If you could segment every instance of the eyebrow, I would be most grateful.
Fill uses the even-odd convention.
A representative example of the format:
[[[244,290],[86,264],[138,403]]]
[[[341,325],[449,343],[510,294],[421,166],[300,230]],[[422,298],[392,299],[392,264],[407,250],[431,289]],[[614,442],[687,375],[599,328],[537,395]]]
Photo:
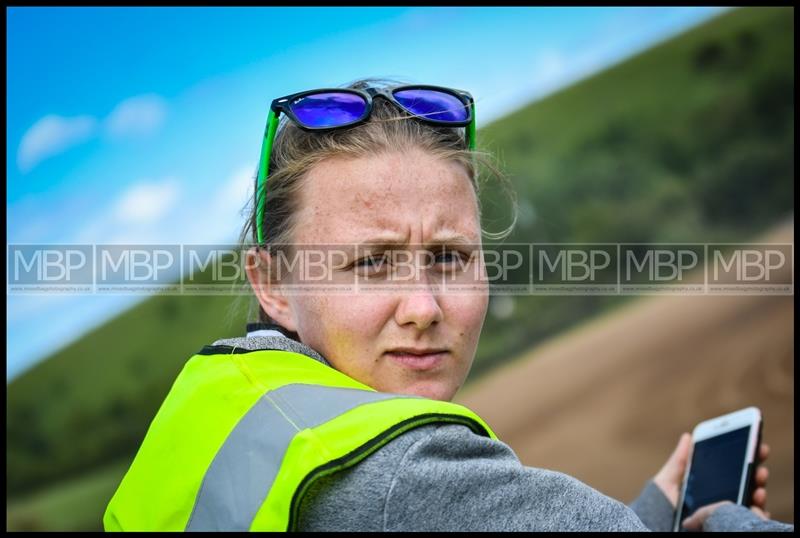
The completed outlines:
[[[462,234],[453,232],[446,232],[432,238],[421,246],[432,247],[447,245],[477,245],[480,241],[474,241]],[[399,246],[405,246],[406,242],[402,237],[393,235],[389,236],[380,236],[368,239],[355,245],[358,247],[364,247],[366,246],[390,250]]]

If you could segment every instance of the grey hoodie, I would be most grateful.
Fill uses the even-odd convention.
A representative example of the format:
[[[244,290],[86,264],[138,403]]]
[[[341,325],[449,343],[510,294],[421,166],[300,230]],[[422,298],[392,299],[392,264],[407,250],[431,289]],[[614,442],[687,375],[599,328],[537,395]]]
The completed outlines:
[[[477,435],[464,425],[432,424],[413,429],[391,441],[354,467],[319,479],[311,487],[301,502],[297,530],[307,531],[671,531],[673,518],[673,507],[652,480],[647,482],[639,497],[628,507],[564,473],[523,466],[509,446],[502,442]],[[732,505],[718,508],[705,522],[704,531],[741,530],[768,531],[793,531],[794,526],[772,521],[763,521],[744,506]],[[213,343],[252,350],[279,349],[301,353],[330,366],[318,352],[279,332],[278,326],[250,331],[248,337],[219,340]]]

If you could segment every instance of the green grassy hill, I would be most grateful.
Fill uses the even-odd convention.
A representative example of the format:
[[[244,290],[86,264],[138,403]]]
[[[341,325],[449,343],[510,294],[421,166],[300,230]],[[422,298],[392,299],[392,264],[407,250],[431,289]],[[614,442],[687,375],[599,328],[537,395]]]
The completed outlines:
[[[479,138],[493,153],[499,154],[520,198],[520,222],[508,242],[732,242],[749,240],[794,209],[794,33],[792,8],[745,8],[734,10],[579,83],[520,110],[480,131]],[[505,357],[625,299],[617,297],[514,297],[513,316],[509,319],[488,318],[473,374],[486,370]],[[489,198],[486,213],[496,231],[508,223],[508,203]]]
[[[477,137],[485,149],[498,153],[520,196],[521,219],[509,242],[608,242],[731,241],[748,239],[793,210],[794,49],[792,8],[736,9],[625,62],[505,117],[480,130]],[[185,361],[203,345],[221,337],[242,334],[246,313],[245,304],[228,319],[232,297],[151,297],[8,383],[7,482],[9,529],[99,529],[102,512],[162,400]],[[514,312],[508,320],[488,316],[473,372],[478,374],[549,336],[622,301],[618,297],[514,297]],[[508,224],[507,203],[489,187],[484,196],[486,227],[493,231]]]

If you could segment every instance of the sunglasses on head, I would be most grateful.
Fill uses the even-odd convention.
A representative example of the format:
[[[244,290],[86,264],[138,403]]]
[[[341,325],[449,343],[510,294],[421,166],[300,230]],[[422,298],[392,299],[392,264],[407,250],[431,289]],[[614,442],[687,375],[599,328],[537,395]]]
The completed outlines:
[[[466,143],[470,150],[475,149],[475,125],[474,100],[468,92],[449,88],[427,85],[404,85],[387,88],[345,89],[318,89],[296,93],[275,99],[271,104],[261,151],[256,189],[257,223],[256,222],[258,243],[264,244],[263,221],[266,199],[266,183],[272,146],[279,122],[279,116],[282,112],[301,128],[307,131],[320,132],[354,126],[367,121],[373,108],[373,99],[379,97],[386,99],[416,119],[425,123],[448,127],[466,127]]]

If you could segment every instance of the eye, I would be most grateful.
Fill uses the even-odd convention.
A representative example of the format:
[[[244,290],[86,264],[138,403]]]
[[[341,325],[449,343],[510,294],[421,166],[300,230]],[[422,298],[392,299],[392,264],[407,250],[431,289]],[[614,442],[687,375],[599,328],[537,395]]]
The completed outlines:
[[[360,259],[353,264],[357,267],[368,267],[382,264],[386,261],[384,256],[375,256],[371,255]]]
[[[456,261],[458,257],[457,253],[453,251],[446,251],[444,252],[438,252],[435,257],[436,263],[452,263]]]
[[[459,261],[464,261],[468,259],[468,257],[465,253],[455,250],[446,250],[437,252],[434,259],[435,263],[453,264]]]
[[[375,254],[371,254],[357,260],[353,263],[352,267],[356,269],[360,269],[363,271],[377,272],[384,268],[388,263],[387,257],[385,253],[377,253]]]

